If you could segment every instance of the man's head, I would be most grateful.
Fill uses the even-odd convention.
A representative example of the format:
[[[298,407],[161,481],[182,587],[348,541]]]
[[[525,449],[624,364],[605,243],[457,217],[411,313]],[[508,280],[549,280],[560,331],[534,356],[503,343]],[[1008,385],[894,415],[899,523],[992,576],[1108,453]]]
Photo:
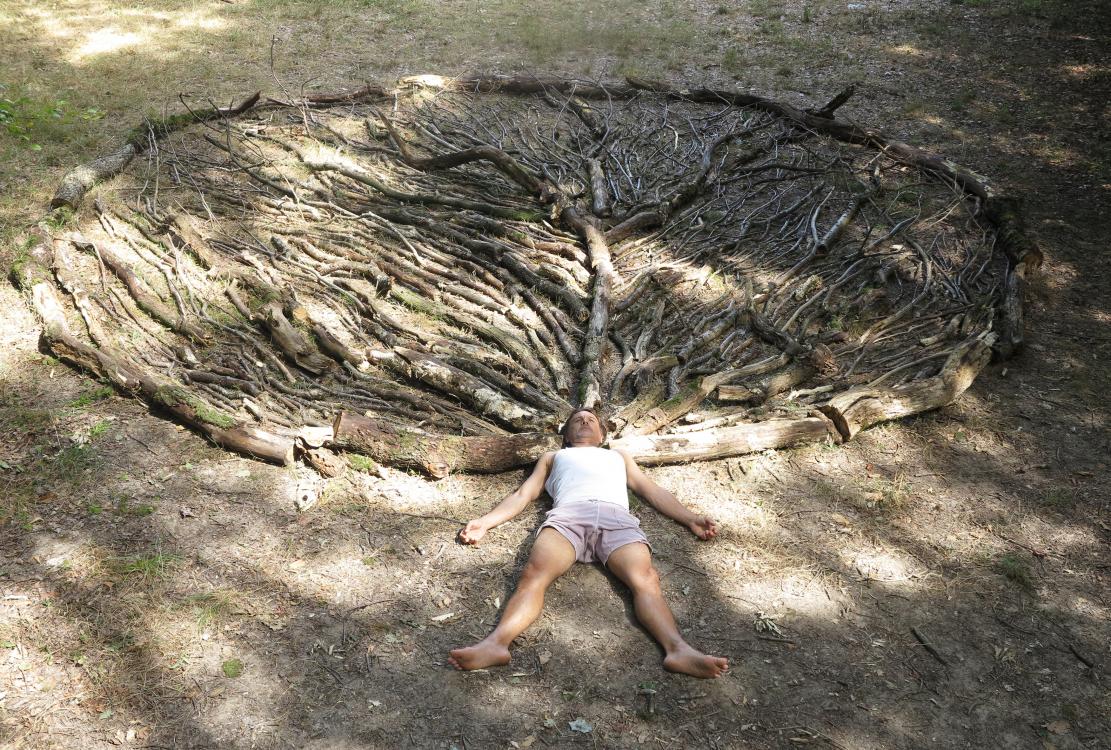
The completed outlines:
[[[570,414],[560,431],[563,438],[563,447],[598,447],[604,442],[607,432],[604,421],[594,409],[586,408],[578,408]]]

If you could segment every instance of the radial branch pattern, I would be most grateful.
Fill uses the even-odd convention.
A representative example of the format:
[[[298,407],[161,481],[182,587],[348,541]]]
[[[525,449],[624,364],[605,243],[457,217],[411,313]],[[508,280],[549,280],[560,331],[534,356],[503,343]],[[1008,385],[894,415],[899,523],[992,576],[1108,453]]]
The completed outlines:
[[[65,291],[64,327],[95,356],[136,374],[120,383],[219,431],[238,429],[302,436],[348,412],[375,418],[407,434],[494,436],[551,431],[577,404],[603,405],[621,435],[680,434],[806,414],[850,389],[901,389],[939,376],[946,364],[997,330],[1011,264],[967,186],[909,163],[903,154],[822,134],[770,106],[668,92],[571,86],[565,84],[525,92],[412,84],[387,94],[319,106],[267,104],[166,132],[147,131],[135,150],[142,153],[79,214],[76,231],[56,231],[51,242],[57,286]]]

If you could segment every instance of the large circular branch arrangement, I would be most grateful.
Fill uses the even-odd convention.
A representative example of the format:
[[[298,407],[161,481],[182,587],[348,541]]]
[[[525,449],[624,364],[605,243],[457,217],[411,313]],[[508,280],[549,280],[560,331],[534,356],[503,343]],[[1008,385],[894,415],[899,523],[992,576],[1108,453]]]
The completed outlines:
[[[118,151],[66,175],[53,204],[80,209],[67,226],[43,221],[37,246],[15,271],[44,322],[44,339],[59,357],[134,393],[228,448],[284,464],[300,455],[327,471],[338,448],[442,476],[453,470],[498,471],[528,463],[558,443],[553,431],[575,406],[605,406],[615,440],[645,463],[692,461],[814,441],[846,441],[866,426],[945,405],[962,393],[993,354],[1008,356],[1021,346],[1023,280],[1041,256],[1024,235],[1015,205],[951,162],[835,118],[849,91],[817,110],[802,110],[744,93],[677,89],[639,80],[604,85],[557,79],[491,77],[453,80],[424,76],[383,87],[287,102],[253,96],[235,108],[191,108],[180,116],[144,123]]]

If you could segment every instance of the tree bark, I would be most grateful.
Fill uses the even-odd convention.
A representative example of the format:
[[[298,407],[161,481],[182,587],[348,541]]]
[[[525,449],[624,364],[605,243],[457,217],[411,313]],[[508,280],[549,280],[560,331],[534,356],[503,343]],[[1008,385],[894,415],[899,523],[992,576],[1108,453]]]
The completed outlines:
[[[376,460],[390,465],[417,468],[438,479],[454,471],[494,473],[531,465],[545,452],[560,449],[561,437],[550,433],[529,433],[503,436],[467,437],[428,434],[344,411],[335,421],[333,446],[365,454]],[[624,437],[611,442],[609,447],[628,451],[637,461],[649,465],[673,464],[727,457],[833,439],[827,421],[819,416],[790,420],[772,420],[678,435],[648,435]]]
[[[969,387],[977,375],[990,360],[991,348],[995,335],[990,333],[986,337],[975,339],[962,345],[951,354],[938,375],[892,388],[856,388],[838,395],[817,408],[833,421],[843,440],[850,440],[862,430],[879,423],[909,416],[942,407],[952,402]]]

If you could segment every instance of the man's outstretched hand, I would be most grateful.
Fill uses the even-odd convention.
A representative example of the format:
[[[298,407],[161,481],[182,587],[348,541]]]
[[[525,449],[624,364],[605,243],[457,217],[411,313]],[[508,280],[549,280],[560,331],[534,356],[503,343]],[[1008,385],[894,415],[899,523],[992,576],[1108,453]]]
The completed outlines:
[[[488,526],[477,520],[470,520],[464,529],[459,532],[459,541],[464,544],[477,544],[485,535],[488,530]]]
[[[714,538],[717,533],[717,522],[709,516],[696,516],[686,524],[688,527],[700,540],[707,541]]]

